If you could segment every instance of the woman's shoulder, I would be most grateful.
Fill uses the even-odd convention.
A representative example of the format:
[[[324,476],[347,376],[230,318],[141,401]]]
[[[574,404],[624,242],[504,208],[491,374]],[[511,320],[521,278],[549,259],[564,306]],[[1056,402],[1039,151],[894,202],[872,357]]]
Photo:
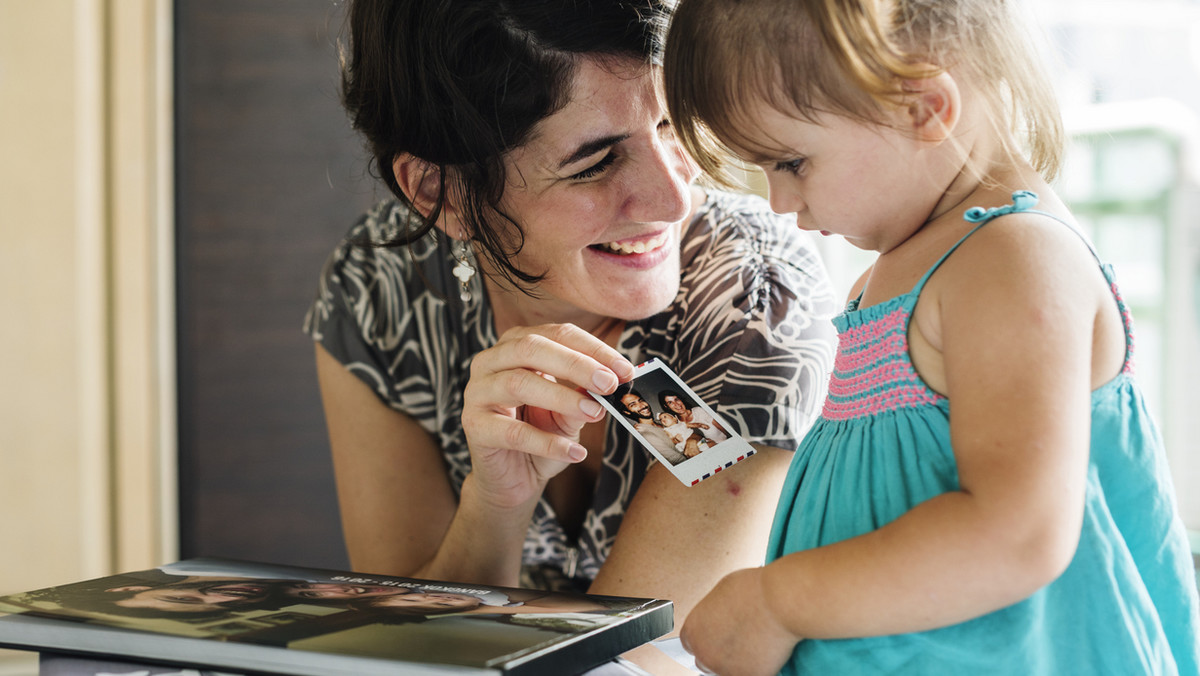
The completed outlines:
[[[832,286],[812,234],[799,230],[793,216],[774,213],[766,200],[759,196],[710,190],[684,243],[682,257],[686,287],[702,287],[704,279],[721,280],[721,285],[728,287],[730,280],[739,280],[751,298],[763,293],[773,297],[772,289],[782,285],[790,290],[786,297],[807,298],[820,304],[826,294],[832,302]]]
[[[398,318],[407,316],[412,320],[403,324],[414,328],[420,325],[443,325],[455,319],[446,317],[456,306],[445,302],[454,289],[449,268],[449,255],[433,232],[408,245],[388,244],[410,229],[412,213],[403,203],[384,199],[359,216],[327,258],[319,278],[316,297],[306,319],[307,332],[317,335],[324,335],[323,325],[339,317],[345,317],[358,326],[357,330],[367,342],[381,341],[389,346],[402,339],[398,332]]]
[[[756,195],[710,190],[696,218],[687,243],[696,255],[705,252],[715,256],[762,257],[764,264],[781,264],[811,271],[815,276],[824,276],[824,269],[813,235],[797,228],[794,215],[774,213],[766,199]]]
[[[357,296],[367,291],[399,286],[408,287],[415,285],[437,292],[446,290],[437,288],[445,276],[439,269],[446,267],[445,256],[439,256],[439,244],[433,230],[410,244],[396,244],[397,240],[418,225],[411,210],[404,204],[391,199],[380,201],[358,217],[327,259],[322,271],[322,285],[338,287],[344,292]]]

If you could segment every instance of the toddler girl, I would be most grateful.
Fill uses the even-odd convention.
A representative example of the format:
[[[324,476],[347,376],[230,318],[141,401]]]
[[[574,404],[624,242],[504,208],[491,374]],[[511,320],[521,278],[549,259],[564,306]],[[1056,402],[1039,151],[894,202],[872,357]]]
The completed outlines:
[[[665,73],[670,113],[682,141],[710,173],[718,173],[728,152],[765,170],[773,209],[796,214],[798,228],[842,237],[880,256],[855,285],[838,325],[839,348],[824,410],[794,458],[776,515],[765,566],[731,573],[691,612],[682,637],[701,667],[723,674],[813,673],[1198,674],[1197,595],[1188,543],[1175,504],[1162,444],[1134,376],[1130,320],[1108,266],[1102,265],[1050,185],[1059,165],[1063,133],[1053,96],[1009,0],[681,0],[668,34]]]
[[[687,423],[680,420],[671,413],[664,411],[658,414],[659,423],[671,438],[678,451],[689,458],[710,447],[713,443],[698,430],[710,427],[704,423]]]

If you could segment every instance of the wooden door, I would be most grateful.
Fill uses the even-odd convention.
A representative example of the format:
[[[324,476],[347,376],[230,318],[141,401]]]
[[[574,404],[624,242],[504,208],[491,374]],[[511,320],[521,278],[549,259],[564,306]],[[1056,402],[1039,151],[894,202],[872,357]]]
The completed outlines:
[[[315,376],[312,342],[300,329],[324,259],[358,214],[384,192],[368,175],[362,147],[339,106],[335,41],[341,28],[340,4],[327,0],[179,0],[175,3],[176,71],[178,342],[180,547],[182,557],[208,555],[327,567],[346,566],[326,434]]]

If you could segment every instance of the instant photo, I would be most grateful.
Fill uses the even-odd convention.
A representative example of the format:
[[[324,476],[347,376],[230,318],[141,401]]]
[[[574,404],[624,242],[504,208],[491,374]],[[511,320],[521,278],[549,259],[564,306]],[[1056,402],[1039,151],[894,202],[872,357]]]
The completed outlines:
[[[707,405],[660,360],[654,359],[636,367],[634,380],[620,386],[612,395],[591,394],[600,404],[685,485],[691,486],[754,454],[755,450],[732,427]]]

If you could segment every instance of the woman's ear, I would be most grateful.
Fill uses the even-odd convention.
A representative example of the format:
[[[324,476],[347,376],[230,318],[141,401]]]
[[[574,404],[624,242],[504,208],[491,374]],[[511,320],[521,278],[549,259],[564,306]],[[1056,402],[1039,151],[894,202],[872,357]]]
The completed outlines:
[[[459,228],[457,207],[451,197],[450,188],[443,183],[443,171],[433,164],[407,153],[399,156],[393,162],[393,170],[398,186],[412,204],[423,217],[428,218],[438,205],[439,192],[444,192],[441,202],[441,209],[436,226],[448,234],[453,234],[446,229],[450,223]]]
[[[932,142],[941,142],[950,136],[959,120],[961,111],[961,99],[959,89],[953,77],[948,72],[942,72],[937,75],[928,78],[904,81],[904,91],[910,95],[907,113],[911,126],[919,139]]]

